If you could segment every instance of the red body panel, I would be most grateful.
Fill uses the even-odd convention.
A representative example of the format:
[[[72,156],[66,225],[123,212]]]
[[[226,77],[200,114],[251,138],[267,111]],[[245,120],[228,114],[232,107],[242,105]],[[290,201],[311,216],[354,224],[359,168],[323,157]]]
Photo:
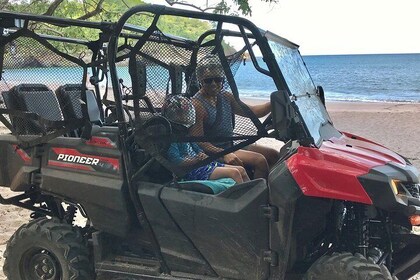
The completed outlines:
[[[100,147],[109,148],[113,149],[116,148],[116,143],[114,143],[108,138],[104,137],[92,136],[90,140],[86,141],[86,144],[89,145]]]
[[[334,138],[324,142],[320,148],[299,147],[297,153],[287,160],[287,165],[292,175],[300,187],[305,196],[310,196],[352,201],[368,204],[372,204],[371,200],[358,179],[359,176],[366,174],[373,168],[391,162],[402,166],[406,164],[404,159],[397,154],[382,146],[371,141],[346,133],[345,132],[341,138]]]
[[[20,148],[16,145],[12,145],[17,154],[20,156],[25,163],[26,164],[30,164],[32,163],[32,159],[24,150]]]

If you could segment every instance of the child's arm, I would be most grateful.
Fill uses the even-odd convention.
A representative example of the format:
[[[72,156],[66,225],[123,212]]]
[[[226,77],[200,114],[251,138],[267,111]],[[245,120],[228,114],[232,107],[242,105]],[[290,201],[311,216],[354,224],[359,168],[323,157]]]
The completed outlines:
[[[191,149],[197,154],[194,156],[184,155],[180,149],[185,148],[189,149],[188,148],[188,146],[184,147],[180,145],[178,144],[180,143],[172,143],[169,149],[168,150],[168,159],[172,162],[177,164],[186,165],[192,165],[206,158],[208,156],[201,151],[197,152],[194,147],[194,145],[191,145]],[[189,143],[185,143],[184,145],[189,145]]]
[[[197,154],[197,156],[196,157],[201,160],[208,158],[208,156],[198,144],[194,142],[191,143],[192,148]]]
[[[199,153],[198,153],[193,157],[185,157],[183,163],[188,165],[192,165],[197,163],[207,158],[208,157],[205,153],[201,152]]]
[[[177,143],[172,143],[169,148],[167,154],[168,160],[174,163],[182,163],[183,159],[182,157],[178,146]]]

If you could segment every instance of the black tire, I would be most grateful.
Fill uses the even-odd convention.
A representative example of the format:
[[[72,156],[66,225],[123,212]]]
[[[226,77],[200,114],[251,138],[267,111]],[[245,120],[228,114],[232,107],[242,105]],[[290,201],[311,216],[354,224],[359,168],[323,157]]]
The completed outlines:
[[[308,280],[363,280],[367,279],[372,280],[390,280],[397,279],[392,277],[385,265],[381,267],[367,259],[362,254],[340,253],[332,253],[334,254],[324,256],[317,260],[309,269],[303,279]]]
[[[84,239],[78,230],[70,225],[61,222],[57,219],[41,218],[30,222],[20,227],[13,235],[8,242],[4,255],[5,259],[3,270],[9,280],[90,280],[94,279],[92,266],[89,260],[89,252]]]

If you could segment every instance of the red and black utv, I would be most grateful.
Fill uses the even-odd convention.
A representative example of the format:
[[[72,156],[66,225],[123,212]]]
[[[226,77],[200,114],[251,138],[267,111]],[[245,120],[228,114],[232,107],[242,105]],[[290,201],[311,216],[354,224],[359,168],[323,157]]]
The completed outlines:
[[[202,13],[146,4],[127,11],[117,23],[82,21],[45,16],[0,12],[0,54],[1,80],[0,119],[10,133],[0,135],[0,184],[17,194],[0,202],[32,210],[29,222],[18,229],[8,242],[5,254],[4,272],[9,279],[127,279],[394,279],[407,279],[420,271],[420,236],[413,233],[412,226],[418,226],[420,214],[419,172],[406,158],[376,143],[336,129],[325,108],[322,88],[314,85],[296,45],[270,32],[259,29],[249,21],[238,17]],[[216,55],[224,68],[224,90],[230,93],[245,113],[232,116],[233,134],[216,139],[200,136],[174,136],[171,124],[162,114],[162,105],[168,95],[181,95],[191,99],[199,88],[195,70],[198,60],[209,54]],[[271,137],[285,142],[278,162],[270,171],[268,179],[255,179],[215,194],[205,183],[178,181],[191,168],[202,165],[266,137]],[[209,141],[230,141],[231,145],[193,166],[177,166],[167,159],[166,151],[172,142],[204,142]],[[239,90],[244,67],[253,72],[247,82],[271,84],[271,115],[261,122],[242,101],[244,96]],[[175,22],[205,22],[209,29],[194,39],[187,39],[168,34],[169,26],[163,23],[168,18]],[[59,37],[57,30],[76,29],[76,38]],[[86,223],[77,225],[74,218],[79,212]],[[235,51],[226,47],[230,40],[235,41]]]

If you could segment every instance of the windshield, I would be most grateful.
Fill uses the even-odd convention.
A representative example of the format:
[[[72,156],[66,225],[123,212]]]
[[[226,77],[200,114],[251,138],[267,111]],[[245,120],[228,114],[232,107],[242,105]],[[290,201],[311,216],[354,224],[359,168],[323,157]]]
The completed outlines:
[[[298,50],[298,46],[288,41],[269,32],[268,31],[265,35],[282,73],[289,89],[291,96],[291,102],[297,106],[303,122],[306,124],[308,130],[316,145],[320,144],[322,140],[320,129],[325,124],[332,123],[327,112],[316,92],[316,88],[313,82],[301,56]]]

